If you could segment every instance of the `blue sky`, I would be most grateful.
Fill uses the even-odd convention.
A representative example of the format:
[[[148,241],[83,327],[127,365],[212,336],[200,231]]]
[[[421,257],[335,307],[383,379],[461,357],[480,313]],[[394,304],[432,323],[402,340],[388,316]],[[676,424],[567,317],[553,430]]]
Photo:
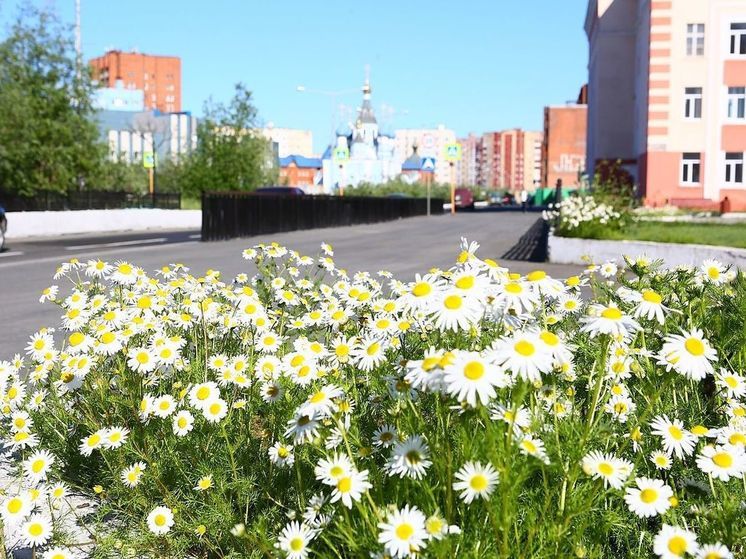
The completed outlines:
[[[365,65],[370,63],[374,106],[386,128],[427,127],[443,124],[462,135],[512,127],[541,129],[543,106],[575,99],[587,75],[587,42],[582,28],[587,0],[524,0],[408,1],[196,0],[82,0],[82,45],[86,60],[112,48],[181,56],[183,108],[199,115],[207,97],[226,102],[231,96],[234,82],[242,81],[253,91],[262,121],[280,126],[312,129],[317,151],[330,135],[331,100],[323,96],[295,91],[298,84],[321,90],[357,89],[363,82]],[[53,7],[65,22],[74,22],[74,0],[35,0],[34,5]],[[4,27],[15,13],[14,2],[0,0],[0,20]],[[358,91],[340,97],[339,102],[353,108],[361,102]],[[352,114],[343,110],[340,115],[347,121]],[[393,109],[382,115],[382,103]]]

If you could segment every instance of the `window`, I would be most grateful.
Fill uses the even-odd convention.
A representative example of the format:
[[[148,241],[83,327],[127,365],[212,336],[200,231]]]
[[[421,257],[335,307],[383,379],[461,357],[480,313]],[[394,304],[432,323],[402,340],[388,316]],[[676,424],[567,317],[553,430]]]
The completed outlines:
[[[681,163],[681,185],[697,185],[700,181],[700,174],[701,162],[699,153],[683,153]]]
[[[741,184],[743,182],[744,153],[725,153],[725,182],[731,184]]]
[[[702,87],[687,87],[685,90],[685,106],[684,117],[688,119],[701,119],[702,101]]]
[[[733,55],[746,55],[746,23],[732,23],[730,26],[730,47],[729,52]]]
[[[704,24],[687,24],[686,47],[687,55],[704,55]]]
[[[727,115],[729,119],[742,119],[746,118],[746,87],[728,87],[728,102]]]

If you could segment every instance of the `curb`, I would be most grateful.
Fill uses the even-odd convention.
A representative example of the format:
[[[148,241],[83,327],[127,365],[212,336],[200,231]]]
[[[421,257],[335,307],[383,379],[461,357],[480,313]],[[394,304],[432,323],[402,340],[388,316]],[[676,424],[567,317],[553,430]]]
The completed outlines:
[[[618,241],[560,237],[550,233],[548,241],[549,249],[549,262],[561,264],[587,264],[589,256],[594,263],[617,259],[624,255],[637,256],[644,253],[653,260],[663,259],[668,266],[685,265],[699,266],[705,259],[714,259],[724,264],[746,269],[746,249],[707,245],[667,243],[644,241]]]

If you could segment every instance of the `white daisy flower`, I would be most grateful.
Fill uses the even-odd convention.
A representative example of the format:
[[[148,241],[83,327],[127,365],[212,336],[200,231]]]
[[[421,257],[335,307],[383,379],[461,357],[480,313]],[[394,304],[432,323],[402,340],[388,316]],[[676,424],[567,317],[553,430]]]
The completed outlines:
[[[163,535],[169,532],[174,523],[174,518],[171,509],[165,506],[157,506],[149,514],[147,518],[147,525],[149,530],[156,535]]]
[[[646,478],[642,477],[635,480],[637,487],[627,487],[624,498],[630,511],[640,517],[651,517],[664,514],[671,506],[670,498],[674,495],[672,489],[661,480]]]
[[[427,469],[432,463],[429,457],[429,448],[420,435],[414,435],[401,442],[397,442],[394,446],[386,467],[390,476],[398,475],[401,477],[409,477],[415,479],[420,479],[424,476]]]
[[[699,547],[697,543],[696,534],[688,530],[665,524],[663,524],[662,528],[654,538],[653,547],[654,553],[661,559],[679,559],[687,555],[695,555],[698,551]]]
[[[689,431],[685,429],[682,421],[677,419],[671,420],[665,415],[655,417],[650,423],[653,434],[661,437],[665,452],[670,455],[674,454],[681,459],[693,453],[698,438]]]
[[[379,523],[379,534],[378,541],[384,545],[385,551],[394,559],[417,556],[424,548],[429,535],[425,528],[426,517],[417,507],[406,505],[403,509],[389,512],[384,522]]]
[[[633,468],[633,464],[625,459],[621,459],[609,454],[605,454],[599,451],[591,451],[582,459],[582,466],[585,473],[591,476],[595,479],[602,479],[606,487],[610,486],[616,489],[621,489]]]
[[[368,470],[358,471],[354,469],[352,471],[338,478],[333,490],[330,501],[333,503],[339,500],[349,509],[352,508],[352,502],[361,500],[362,494],[372,487],[368,480]]]
[[[496,396],[495,388],[504,388],[510,384],[510,379],[502,368],[483,358],[478,352],[457,352],[455,359],[444,370],[443,381],[446,391],[461,402],[465,402],[474,408],[477,404],[477,399],[483,405],[487,405],[490,400]]]
[[[704,446],[697,457],[696,462],[700,470],[716,479],[719,479],[725,482],[729,481],[732,477],[739,478],[743,477],[746,472],[746,454],[743,446],[736,446],[728,444],[719,446],[708,445]]]
[[[294,521],[284,527],[278,539],[277,548],[284,552],[287,559],[305,559],[309,553],[308,545],[314,537],[314,532],[305,524]]]
[[[666,336],[659,354],[659,364],[664,365],[670,370],[672,368],[677,372],[693,380],[702,380],[707,374],[714,375],[714,370],[712,362],[717,359],[717,352],[704,337],[702,330],[695,328],[688,332],[683,329],[681,335],[675,334]]]
[[[479,461],[475,462],[466,462],[456,473],[455,477],[457,481],[453,483],[453,489],[461,493],[461,498],[465,503],[469,504],[476,498],[480,498],[488,500],[498,482],[499,477],[498,473],[489,462],[485,467]]]
[[[33,547],[38,547],[44,545],[52,536],[52,524],[50,520],[40,514],[33,514],[27,519],[21,527],[21,535],[26,544]]]

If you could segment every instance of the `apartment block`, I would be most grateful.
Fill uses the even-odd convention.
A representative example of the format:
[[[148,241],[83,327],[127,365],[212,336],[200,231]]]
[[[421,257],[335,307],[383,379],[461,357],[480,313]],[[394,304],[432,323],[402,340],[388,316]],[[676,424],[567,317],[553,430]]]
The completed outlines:
[[[112,50],[99,57],[91,59],[89,63],[93,71],[93,76],[99,83],[101,87],[114,88],[120,80],[124,88],[132,90],[142,90],[144,94],[144,105],[146,110],[158,109],[163,112],[181,112],[181,62],[180,57],[143,54],[135,52],[124,52],[117,50]]]
[[[455,131],[440,125],[435,128],[423,129],[399,129],[394,131],[395,151],[396,160],[403,163],[412,153],[416,145],[418,155],[422,157],[433,157],[436,161],[434,176],[435,183],[448,184],[457,181],[456,172],[444,158],[445,146],[456,141]]]
[[[504,189],[516,192],[524,189],[530,191],[540,186],[541,174],[541,156],[542,132],[534,131],[524,131],[520,129],[512,129],[507,131],[490,132],[483,134],[481,142],[482,148],[480,171],[481,184],[491,189]]]
[[[262,130],[262,134],[268,139],[278,144],[279,153],[279,157],[284,158],[293,155],[299,155],[305,158],[309,158],[313,157],[313,136],[310,130],[287,128],[275,127],[270,124]]]
[[[470,133],[467,137],[456,140],[462,146],[462,159],[455,163],[456,183],[460,186],[471,186],[480,184],[480,178],[482,147],[481,137]]]
[[[589,0],[585,27],[589,40],[589,96],[587,134],[587,168],[592,169],[601,160],[620,160],[636,179],[640,194],[649,206],[672,205],[707,208],[717,207],[727,198],[732,210],[746,210],[746,180],[744,169],[746,146],[746,2],[738,0]]]
[[[576,187],[580,186],[586,163],[586,145],[587,107],[584,97],[585,86],[579,96],[577,102],[556,106],[549,106],[544,108],[544,129],[542,145],[541,166],[541,186],[555,186],[558,180],[562,180],[562,184],[566,187]]]

